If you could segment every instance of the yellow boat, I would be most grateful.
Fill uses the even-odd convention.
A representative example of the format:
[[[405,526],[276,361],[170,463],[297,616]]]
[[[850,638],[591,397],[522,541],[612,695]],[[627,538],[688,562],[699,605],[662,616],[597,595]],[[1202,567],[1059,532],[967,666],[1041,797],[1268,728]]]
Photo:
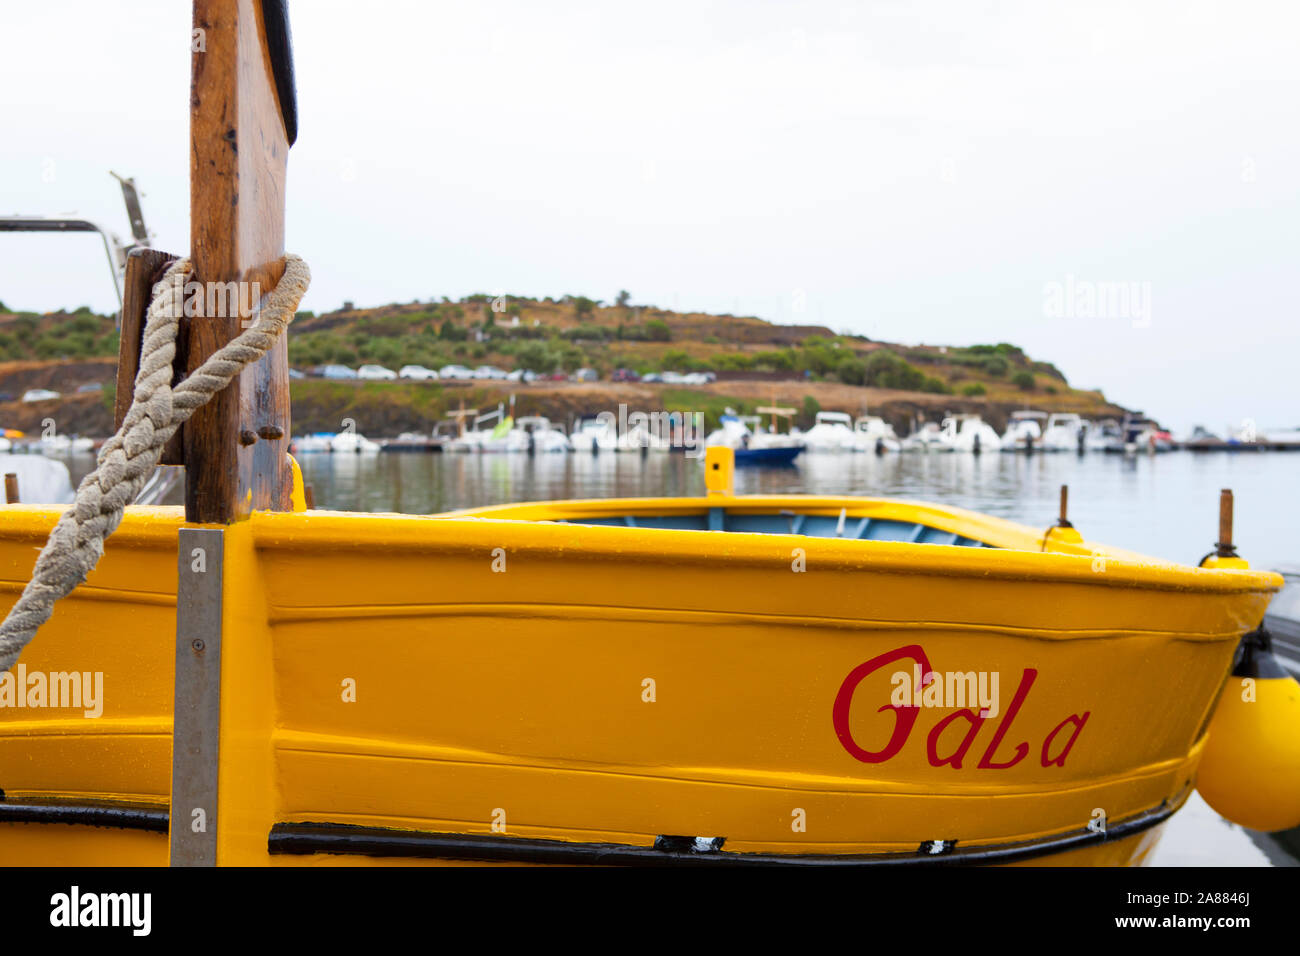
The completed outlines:
[[[91,579],[64,601],[18,665],[31,698],[35,675],[47,675],[45,707],[0,709],[0,860],[22,862],[166,864],[168,822],[207,828],[220,864],[403,862],[414,860],[839,862],[1140,862],[1191,789],[1211,712],[1243,634],[1257,625],[1278,580],[1266,572],[1182,567],[1084,543],[1065,528],[1044,532],[956,509],[882,499],[732,496],[726,488],[726,449],[719,449],[709,497],[516,504],[439,517],[318,512],[261,513],[224,528],[193,528],[179,508],[131,508]],[[174,657],[189,654],[204,624],[184,607],[175,628],[177,576],[216,582],[220,621],[219,768],[211,807],[177,803],[173,773]],[[36,506],[7,506],[0,546],[5,591],[16,596],[58,511]],[[971,680],[969,700],[889,709],[899,690],[894,674],[939,673],[928,689],[952,689],[950,674],[1000,674],[999,706],[979,708]],[[63,674],[83,675],[83,700],[73,702]]]
[[[89,579],[64,599],[0,684],[0,863],[65,865],[514,863],[855,865],[1142,863],[1195,784],[1216,704],[1281,578],[1249,569],[1227,547],[1199,569],[1087,543],[1065,520],[1044,531],[945,506],[873,498],[735,496],[729,449],[709,449],[706,497],[515,504],[437,516],[347,514],[307,509],[300,474],[286,452],[285,353],[278,346],[223,393],[232,397],[183,426],[186,508],[129,506]],[[212,82],[228,83],[243,126],[275,120],[278,138],[258,161],[283,158],[294,127],[275,51],[288,43],[275,5],[242,0],[197,0],[194,21],[237,68],[218,82],[195,53],[194,156],[220,150],[226,127],[207,123]],[[31,581],[38,550],[61,516],[52,506],[10,504],[0,512],[0,588],[11,604]],[[245,253],[268,275],[282,249],[234,252],[196,205],[195,270],[219,280],[250,273]],[[190,336],[189,370],[234,334],[230,326]],[[123,338],[124,375],[140,362],[132,313],[130,272]],[[196,158],[195,196],[232,183],[210,184]],[[244,188],[265,170],[239,166]]]

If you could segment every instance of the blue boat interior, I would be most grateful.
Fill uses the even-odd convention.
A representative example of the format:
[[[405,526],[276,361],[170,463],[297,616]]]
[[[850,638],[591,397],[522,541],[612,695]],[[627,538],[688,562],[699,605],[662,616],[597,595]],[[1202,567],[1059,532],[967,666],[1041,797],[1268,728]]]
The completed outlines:
[[[769,534],[791,534],[815,537],[939,544],[972,547],[994,547],[980,541],[923,524],[877,518],[803,514],[792,512],[765,515],[730,511],[725,508],[711,508],[706,511],[689,514],[596,516],[577,519],[565,519],[565,523],[588,525],[685,530],[701,530]]]

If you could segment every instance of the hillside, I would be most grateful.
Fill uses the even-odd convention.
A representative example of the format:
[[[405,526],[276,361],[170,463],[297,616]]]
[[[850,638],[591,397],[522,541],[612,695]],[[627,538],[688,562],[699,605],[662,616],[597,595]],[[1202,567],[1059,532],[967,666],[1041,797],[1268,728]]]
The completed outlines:
[[[517,414],[542,413],[561,423],[624,403],[641,410],[674,409],[705,412],[711,425],[728,405],[743,411],[775,401],[798,408],[805,427],[817,409],[880,413],[905,435],[917,415],[933,419],[948,411],[975,411],[1001,429],[1010,410],[1025,407],[1076,412],[1093,417],[1123,414],[1099,392],[1075,390],[1052,364],[1032,359],[1014,345],[904,346],[837,334],[824,327],[773,324],[754,317],[675,312],[627,303],[608,305],[578,296],[557,300],[477,295],[465,299],[299,314],[290,331],[290,362],[304,371],[327,363],[442,366],[450,363],[528,369],[543,375],[589,367],[600,373],[601,382],[470,383],[359,382],[304,379],[292,383],[294,431],[337,430],[342,418],[353,418],[363,433],[377,437],[428,430],[434,421],[460,406],[486,408],[515,396]],[[0,306],[0,424],[33,432],[51,417],[62,431],[103,436],[111,430],[112,384],[118,337],[111,317],[80,309],[73,313],[13,313]],[[610,373],[621,367],[641,373],[713,371],[718,380],[704,387],[609,382]],[[22,404],[21,392],[37,387],[61,391],[62,399]],[[79,386],[105,382],[103,394],[73,394]]]

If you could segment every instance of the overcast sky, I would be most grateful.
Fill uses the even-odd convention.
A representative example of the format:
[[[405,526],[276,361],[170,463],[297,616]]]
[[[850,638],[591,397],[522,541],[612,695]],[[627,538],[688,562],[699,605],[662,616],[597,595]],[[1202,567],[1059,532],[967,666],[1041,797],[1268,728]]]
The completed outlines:
[[[1172,425],[1299,425],[1300,254],[1300,4],[1279,2],[876,3],[770,2],[431,2],[291,1],[301,132],[289,159],[287,247],[308,259],[315,278],[304,307],[317,310],[484,292],[611,298],[628,288],[635,302],[810,323],[905,343],[1013,342],[1058,365],[1076,386],[1095,387]],[[110,169],[137,178],[157,248],[187,251],[189,4],[178,0],[49,0],[5,6],[0,39],[0,213],[81,213],[130,234]],[[0,235],[0,300],[12,308],[117,307],[97,237]],[[1136,315],[1089,315],[1086,296],[1104,283],[1134,283]],[[1067,287],[1080,299],[1065,315],[1051,303]]]

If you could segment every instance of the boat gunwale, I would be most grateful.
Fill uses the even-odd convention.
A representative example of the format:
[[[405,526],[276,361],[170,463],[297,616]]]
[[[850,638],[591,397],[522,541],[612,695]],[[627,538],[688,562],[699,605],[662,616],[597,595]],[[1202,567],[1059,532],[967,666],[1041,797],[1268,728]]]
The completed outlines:
[[[292,550],[296,545],[279,535],[289,525],[316,545],[336,540],[351,548],[375,550],[440,548],[466,552],[501,546],[499,527],[536,529],[511,545],[517,550],[563,551],[575,558],[628,558],[659,563],[717,565],[718,552],[699,549],[700,534],[717,534],[704,530],[581,524],[577,519],[651,510],[660,515],[707,513],[713,507],[748,514],[775,514],[792,509],[834,517],[847,508],[848,517],[872,517],[865,510],[910,510],[913,523],[941,522],[930,527],[982,541],[992,532],[1016,538],[1015,543],[987,547],[825,537],[778,533],[722,532],[728,543],[725,559],[740,566],[789,566],[789,545],[794,541],[828,570],[955,576],[1018,581],[1054,581],[1198,593],[1272,593],[1282,588],[1283,578],[1275,572],[1224,568],[1198,568],[1105,546],[1051,539],[1053,550],[1044,550],[1044,531],[970,511],[899,499],[797,496],[714,496],[675,498],[630,498],[527,502],[419,516],[385,513],[319,512],[287,514],[255,513],[252,522],[259,549]],[[407,534],[359,543],[346,526],[357,518],[389,522],[390,530],[407,529]],[[464,524],[465,535],[432,543],[420,530],[434,522]],[[650,535],[655,547],[638,552],[628,547],[627,538]],[[584,536],[581,547],[573,547],[570,534],[579,528]],[[1104,573],[1093,569],[1098,556],[1107,559]],[[516,511],[538,511],[538,516],[509,516]]]
[[[795,541],[810,561],[816,559],[819,569],[1082,584],[1186,593],[1275,594],[1286,582],[1273,570],[1200,568],[1090,543],[1050,537],[1048,532],[959,508],[944,507],[898,499],[812,496],[709,496],[707,498],[618,498],[506,504],[432,515],[327,511],[255,512],[246,521],[229,526],[205,526],[184,522],[183,508],[166,506],[130,507],[108,548],[173,546],[180,527],[248,527],[259,551],[292,551],[334,545],[351,552],[437,551],[440,554],[474,553],[502,545],[502,527],[511,529],[513,551],[561,554],[572,560],[608,560],[610,558],[660,564],[717,566],[720,555],[733,567],[789,567],[789,548]],[[783,533],[585,525],[574,519],[653,510],[661,515],[707,513],[711,508],[750,514],[777,514],[791,509],[830,517],[841,513],[858,518],[904,513],[892,519],[928,525],[991,545],[990,547],[885,540],[859,540]],[[0,526],[0,541],[39,536],[49,529],[64,510],[56,505],[7,505],[8,524]],[[702,533],[726,542],[725,550],[700,548]],[[629,547],[629,538],[654,547]],[[358,528],[383,532],[358,536]],[[1095,568],[1097,558],[1105,558],[1104,571]]]

